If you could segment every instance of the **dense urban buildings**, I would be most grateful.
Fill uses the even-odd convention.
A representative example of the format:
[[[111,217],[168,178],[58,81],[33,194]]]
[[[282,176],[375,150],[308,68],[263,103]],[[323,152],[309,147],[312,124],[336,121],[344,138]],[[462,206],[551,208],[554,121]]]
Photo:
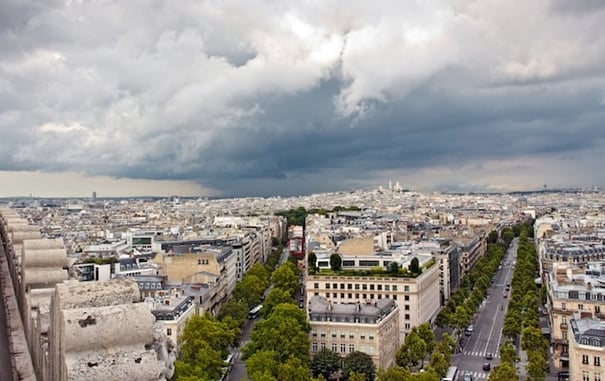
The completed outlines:
[[[551,341],[552,372],[575,379],[599,380],[600,359],[601,308],[605,289],[605,218],[601,193],[475,194],[425,194],[393,188],[324,194],[293,198],[258,198],[217,200],[172,198],[168,199],[10,200],[1,210],[8,261],[17,306],[37,379],[76,379],[86,373],[87,380],[99,377],[111,353],[122,353],[121,358],[139,359],[163,377],[169,378],[187,319],[195,314],[218,314],[237,284],[255,263],[264,263],[276,246],[283,243],[304,270],[300,306],[306,313],[311,326],[309,353],[327,348],[343,355],[357,350],[369,354],[377,367],[393,366],[396,352],[412,328],[434,319],[486,252],[489,233],[535,217],[534,234],[540,269],[536,280],[544,289],[545,300],[540,321],[543,334]],[[118,320],[129,323],[134,315],[145,318],[129,333],[117,330],[109,351],[103,352],[96,329],[107,330]],[[289,225],[282,212],[302,208],[308,211],[306,219]],[[130,373],[129,363],[116,359],[114,375]],[[69,340],[85,331],[90,340],[78,343]],[[97,351],[103,359],[85,354],[91,350]],[[138,379],[158,379],[142,373]]]

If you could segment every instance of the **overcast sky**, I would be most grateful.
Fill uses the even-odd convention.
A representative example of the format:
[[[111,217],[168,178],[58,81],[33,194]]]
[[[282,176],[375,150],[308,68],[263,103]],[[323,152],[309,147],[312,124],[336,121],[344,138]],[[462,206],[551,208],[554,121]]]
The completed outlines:
[[[202,194],[231,196],[290,195],[387,185],[389,180],[416,190],[505,190],[563,186],[605,185],[605,0],[427,0],[423,1],[179,0],[0,0],[0,196],[20,195],[57,196],[88,195],[95,190],[99,196],[135,195]]]

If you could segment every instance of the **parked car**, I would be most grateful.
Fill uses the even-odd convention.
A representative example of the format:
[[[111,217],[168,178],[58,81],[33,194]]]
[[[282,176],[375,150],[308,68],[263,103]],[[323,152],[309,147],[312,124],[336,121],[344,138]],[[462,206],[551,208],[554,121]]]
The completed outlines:
[[[463,381],[473,381],[473,378],[471,373],[465,373],[463,377]]]
[[[489,362],[485,362],[483,365],[482,369],[485,371],[490,371],[491,369],[491,364]]]
[[[493,358],[493,354],[488,352],[485,357],[488,360],[492,360]]]

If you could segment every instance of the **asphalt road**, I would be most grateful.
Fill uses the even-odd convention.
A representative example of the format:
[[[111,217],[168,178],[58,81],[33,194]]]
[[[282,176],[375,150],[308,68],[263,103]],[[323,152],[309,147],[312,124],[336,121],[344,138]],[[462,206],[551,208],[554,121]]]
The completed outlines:
[[[462,335],[461,353],[454,354],[451,364],[458,367],[458,380],[462,380],[465,373],[471,373],[474,380],[488,379],[489,371],[483,370],[483,363],[489,362],[492,369],[499,364],[499,347],[503,340],[502,327],[509,299],[504,297],[504,293],[511,295],[505,289],[506,285],[511,283],[516,257],[518,240],[514,239],[511,244],[502,262],[501,268],[494,277],[494,281],[489,290],[489,294],[474,318],[473,324],[474,328],[473,332],[470,336]],[[486,360],[486,353],[494,354],[492,360]]]

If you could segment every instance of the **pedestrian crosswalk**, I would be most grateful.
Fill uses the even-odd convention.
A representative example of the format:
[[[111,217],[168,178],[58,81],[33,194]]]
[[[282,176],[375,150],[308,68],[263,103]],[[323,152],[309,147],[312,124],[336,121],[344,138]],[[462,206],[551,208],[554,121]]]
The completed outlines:
[[[467,356],[471,356],[484,357],[486,356],[488,352],[482,351],[484,352],[478,351],[463,351],[463,354]],[[498,353],[492,353],[493,358],[498,358],[500,357]]]
[[[472,380],[477,380],[486,379],[489,377],[489,373],[483,372],[471,371],[467,371],[463,370],[459,373],[460,375],[458,379],[462,380],[463,379],[462,377],[466,374],[471,374],[472,376]]]

